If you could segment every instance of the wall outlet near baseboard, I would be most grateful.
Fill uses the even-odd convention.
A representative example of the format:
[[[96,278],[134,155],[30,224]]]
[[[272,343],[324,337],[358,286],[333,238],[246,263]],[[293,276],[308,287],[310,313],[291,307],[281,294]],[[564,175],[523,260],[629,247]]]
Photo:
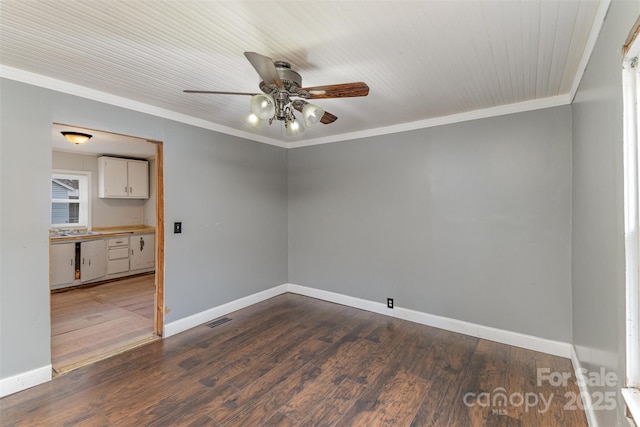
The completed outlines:
[[[391,309],[395,308],[394,307],[394,302],[393,298],[387,298],[387,307]]]

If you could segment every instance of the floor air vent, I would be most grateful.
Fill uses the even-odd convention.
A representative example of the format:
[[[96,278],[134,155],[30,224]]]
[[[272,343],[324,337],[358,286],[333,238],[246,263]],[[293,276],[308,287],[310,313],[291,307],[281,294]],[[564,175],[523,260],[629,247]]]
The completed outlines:
[[[231,318],[226,317],[218,319],[206,324],[207,327],[213,328],[228,322],[232,320]]]

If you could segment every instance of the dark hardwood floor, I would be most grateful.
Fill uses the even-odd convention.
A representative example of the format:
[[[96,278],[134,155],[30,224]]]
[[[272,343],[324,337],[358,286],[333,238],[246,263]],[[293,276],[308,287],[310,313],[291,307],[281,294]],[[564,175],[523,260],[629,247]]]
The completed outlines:
[[[232,320],[212,328],[202,325],[163,340],[159,340],[64,374],[47,383],[0,399],[0,425],[5,426],[22,425],[85,426],[476,426],[587,426],[584,411],[565,409],[567,393],[579,393],[573,376],[566,386],[552,387],[547,384],[537,385],[536,368],[548,368],[553,372],[572,372],[570,360],[475,338],[293,294],[285,294],[228,315]],[[534,394],[551,403],[532,406]],[[506,405],[496,398],[502,394],[507,398]]]

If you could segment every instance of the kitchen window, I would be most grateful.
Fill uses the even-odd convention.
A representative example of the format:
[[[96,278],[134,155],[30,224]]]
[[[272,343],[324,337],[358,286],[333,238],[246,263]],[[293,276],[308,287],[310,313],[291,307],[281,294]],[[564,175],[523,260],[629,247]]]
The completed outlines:
[[[51,181],[51,228],[90,228],[90,180],[91,176],[90,172],[62,171],[53,171]]]

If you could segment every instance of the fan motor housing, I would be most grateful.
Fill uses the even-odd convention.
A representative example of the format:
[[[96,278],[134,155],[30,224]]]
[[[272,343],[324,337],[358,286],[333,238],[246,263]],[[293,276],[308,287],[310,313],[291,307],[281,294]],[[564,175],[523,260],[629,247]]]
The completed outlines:
[[[302,78],[300,74],[291,69],[290,63],[283,61],[275,61],[274,64],[279,77],[283,83],[286,90],[291,93],[295,93],[302,85]],[[263,92],[268,94],[272,92],[275,88],[270,85],[266,85],[262,80],[259,85],[260,88]]]

